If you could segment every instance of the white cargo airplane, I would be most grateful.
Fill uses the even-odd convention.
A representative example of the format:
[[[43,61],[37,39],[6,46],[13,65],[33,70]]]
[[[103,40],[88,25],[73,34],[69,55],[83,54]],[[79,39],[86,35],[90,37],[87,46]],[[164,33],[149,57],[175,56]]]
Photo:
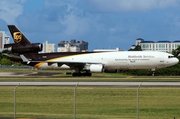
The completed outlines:
[[[104,52],[67,52],[45,53],[37,53],[42,50],[42,44],[38,43],[31,43],[16,26],[12,25],[8,25],[8,27],[10,31],[15,43],[5,45],[5,49],[6,48],[11,51],[19,54],[19,58],[9,55],[10,56],[12,60],[21,60],[22,62],[35,67],[37,68],[48,69],[70,69],[76,71],[71,75],[76,76],[91,76],[93,71],[94,72],[101,72],[109,70],[109,71],[123,69],[152,69],[163,68],[175,65],[180,61],[171,54],[163,52],[149,51],[126,51]]]

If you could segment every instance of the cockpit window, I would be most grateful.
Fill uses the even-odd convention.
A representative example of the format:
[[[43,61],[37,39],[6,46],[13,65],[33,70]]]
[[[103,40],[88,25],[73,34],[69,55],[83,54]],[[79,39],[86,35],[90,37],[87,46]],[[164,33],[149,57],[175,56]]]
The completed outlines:
[[[168,58],[175,58],[175,56],[171,55],[172,56],[168,56]]]

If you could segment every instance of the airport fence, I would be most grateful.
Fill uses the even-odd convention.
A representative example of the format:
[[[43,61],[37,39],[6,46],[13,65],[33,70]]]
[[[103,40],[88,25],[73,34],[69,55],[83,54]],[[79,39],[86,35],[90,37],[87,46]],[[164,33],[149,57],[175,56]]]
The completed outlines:
[[[15,86],[17,87],[9,86],[1,86],[0,96],[0,118],[4,118],[6,117],[13,118],[27,118],[50,119],[85,119],[156,119],[171,119],[180,118],[180,92],[180,87],[139,87],[106,87],[102,86],[98,87],[92,86],[93,87],[81,86],[77,86],[71,87],[73,86]]]

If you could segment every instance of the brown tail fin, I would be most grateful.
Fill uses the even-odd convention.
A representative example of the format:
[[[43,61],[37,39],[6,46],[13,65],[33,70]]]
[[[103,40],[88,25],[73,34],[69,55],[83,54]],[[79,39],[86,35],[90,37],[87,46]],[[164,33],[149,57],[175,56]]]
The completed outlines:
[[[9,30],[15,43],[17,44],[24,45],[31,44],[31,43],[23,34],[15,25],[8,25]]]

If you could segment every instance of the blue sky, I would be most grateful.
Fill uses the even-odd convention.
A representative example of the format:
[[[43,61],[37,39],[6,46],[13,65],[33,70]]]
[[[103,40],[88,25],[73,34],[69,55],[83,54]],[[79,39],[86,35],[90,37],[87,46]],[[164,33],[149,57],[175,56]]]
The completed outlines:
[[[135,44],[135,40],[138,38],[142,38],[146,40],[154,40],[152,41],[167,40],[172,41],[176,40],[180,40],[180,0],[0,0],[0,31],[4,31],[10,36],[7,26],[9,24],[13,24],[17,25],[20,30],[33,42],[39,42],[44,43],[47,39],[51,43],[55,43],[57,48],[57,43],[63,40],[68,41],[72,39],[88,41],[89,45],[89,51],[98,48],[114,48],[118,47],[123,50],[128,50],[131,45]]]

